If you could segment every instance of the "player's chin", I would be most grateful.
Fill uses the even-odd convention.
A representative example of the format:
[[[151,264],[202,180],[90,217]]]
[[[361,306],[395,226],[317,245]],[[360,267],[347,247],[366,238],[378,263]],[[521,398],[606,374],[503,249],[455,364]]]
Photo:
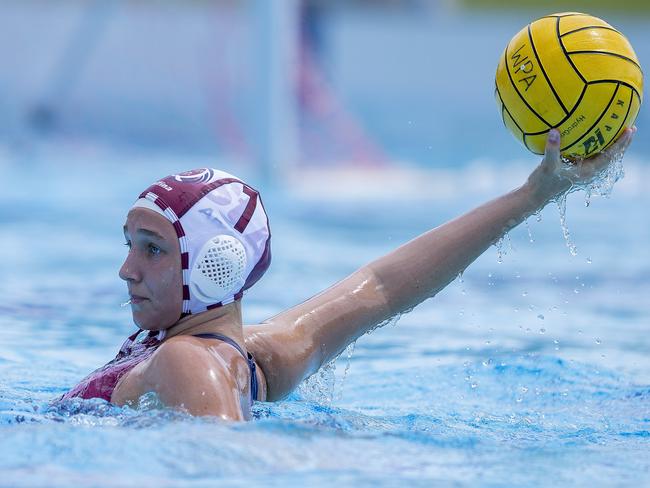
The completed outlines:
[[[151,331],[165,330],[177,322],[180,317],[165,310],[159,310],[151,304],[146,304],[152,306],[144,306],[132,310],[133,322],[141,329]]]
[[[132,314],[134,323],[141,329],[150,331],[155,330],[161,330],[158,314],[152,313],[149,311],[141,308],[137,310],[133,310]]]

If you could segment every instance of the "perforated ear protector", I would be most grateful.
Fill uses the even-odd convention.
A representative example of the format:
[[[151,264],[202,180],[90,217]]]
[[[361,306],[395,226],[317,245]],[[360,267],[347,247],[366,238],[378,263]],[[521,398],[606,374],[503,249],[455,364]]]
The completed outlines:
[[[209,239],[203,246],[197,255],[194,265],[191,270],[189,286],[197,298],[206,303],[225,302],[244,287],[247,261],[244,245],[235,237],[228,235],[218,235]]]

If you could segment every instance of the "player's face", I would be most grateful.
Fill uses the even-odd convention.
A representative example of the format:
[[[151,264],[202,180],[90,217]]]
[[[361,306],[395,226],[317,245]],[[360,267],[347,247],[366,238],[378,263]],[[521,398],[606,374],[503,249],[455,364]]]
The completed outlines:
[[[142,208],[135,208],[129,212],[124,229],[126,243],[129,248],[128,254],[118,274],[127,284],[133,318],[136,325],[145,330],[165,330],[179,320],[182,310],[182,274],[179,242],[174,229],[169,221],[154,211]]]

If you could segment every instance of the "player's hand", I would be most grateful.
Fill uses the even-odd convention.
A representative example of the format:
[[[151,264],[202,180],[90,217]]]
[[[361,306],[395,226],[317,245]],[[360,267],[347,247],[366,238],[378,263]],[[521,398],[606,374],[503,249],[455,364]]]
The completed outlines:
[[[544,157],[541,163],[529,177],[528,184],[533,190],[536,197],[540,199],[540,203],[545,203],[557,197],[570,190],[572,186],[588,184],[604,171],[614,160],[622,158],[632,140],[636,127],[626,129],[614,144],[602,152],[588,159],[571,162],[564,160],[560,154],[560,135],[558,129],[552,129],[549,133],[547,140]]]

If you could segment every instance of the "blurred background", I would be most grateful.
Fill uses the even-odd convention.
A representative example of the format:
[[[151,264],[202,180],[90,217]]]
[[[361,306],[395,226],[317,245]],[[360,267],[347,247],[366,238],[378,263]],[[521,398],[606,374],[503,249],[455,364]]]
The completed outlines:
[[[366,336],[286,402],[259,405],[260,421],[223,432],[198,423],[136,418],[92,404],[82,411],[48,411],[47,403],[114,355],[118,346],[134,330],[126,287],[116,274],[127,252],[121,228],[136,195],[161,176],[212,165],[242,177],[262,192],[273,232],[273,266],[244,299],[244,324],[255,324],[306,299],[419,234],[521,184],[538,161],[504,127],[493,96],[496,64],[510,38],[532,20],[557,11],[585,11],[605,19],[628,36],[644,68],[650,66],[649,0],[0,0],[0,336],[0,472],[11,486],[205,486],[258,483],[270,486],[397,486],[539,486],[599,486],[607,479],[631,486],[648,486],[650,420],[650,251],[650,143],[647,105],[636,120],[639,131],[624,161],[625,178],[616,184],[609,200],[574,192],[561,207],[551,204],[488,250],[445,290],[380,331]]]
[[[617,2],[595,0],[557,1],[436,0],[87,0],[1,0],[0,11],[0,145],[11,154],[29,154],[39,146],[63,145],[74,153],[76,146],[108,147],[128,152],[178,154],[189,161],[208,159],[232,172],[257,176],[260,185],[323,169],[339,170],[452,168],[479,160],[507,161],[532,158],[503,127],[492,97],[497,60],[510,38],[530,20],[555,11],[579,10],[603,17],[628,35],[644,67],[650,64],[650,34],[646,31],[650,4],[642,0]],[[637,137],[634,151],[650,150],[648,138]],[[648,112],[642,108],[636,125],[647,126]]]

